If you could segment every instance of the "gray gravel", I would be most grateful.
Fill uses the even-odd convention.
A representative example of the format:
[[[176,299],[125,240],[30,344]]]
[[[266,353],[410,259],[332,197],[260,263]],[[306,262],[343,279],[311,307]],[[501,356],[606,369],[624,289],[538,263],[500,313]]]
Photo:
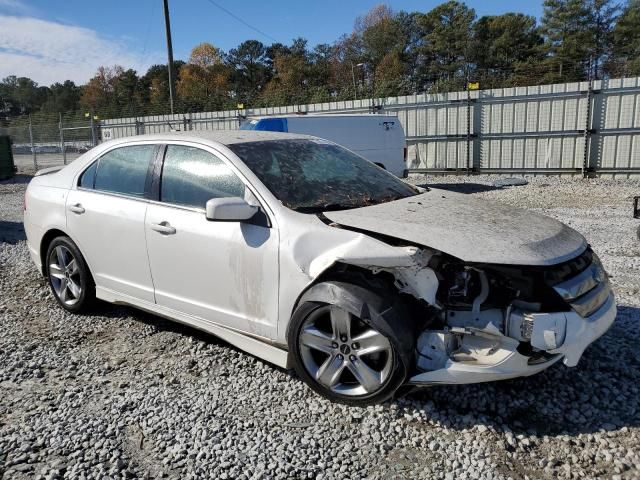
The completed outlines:
[[[20,225],[24,182],[0,182],[0,475],[4,478],[382,478],[640,478],[640,245],[634,232],[640,222],[631,218],[631,195],[640,193],[640,182],[631,181],[530,178],[530,185],[496,190],[493,177],[431,178],[429,183],[543,212],[564,221],[586,235],[608,268],[620,304],[617,322],[605,336],[589,349],[576,369],[558,365],[532,378],[481,385],[431,388],[379,406],[360,409],[334,404],[315,395],[296,376],[240,352],[215,338],[131,309],[103,304],[90,316],[69,315],[56,306],[45,284],[31,264]],[[415,177],[410,181],[422,184],[426,179]]]

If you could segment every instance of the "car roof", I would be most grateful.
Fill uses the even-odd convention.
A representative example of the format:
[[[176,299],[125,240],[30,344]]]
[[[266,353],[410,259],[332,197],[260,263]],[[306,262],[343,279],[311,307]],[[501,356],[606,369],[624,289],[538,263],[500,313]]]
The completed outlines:
[[[190,131],[181,131],[139,135],[121,138],[114,140],[114,143],[121,143],[127,141],[143,141],[147,140],[160,141],[166,141],[203,140],[217,143],[228,146],[234,144],[263,141],[301,139],[305,139],[316,138],[308,135],[265,131],[237,130],[192,130]]]

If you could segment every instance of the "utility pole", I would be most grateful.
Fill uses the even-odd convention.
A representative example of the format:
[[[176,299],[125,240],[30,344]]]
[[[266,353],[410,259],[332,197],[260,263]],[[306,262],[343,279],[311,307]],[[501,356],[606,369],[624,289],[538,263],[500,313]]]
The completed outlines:
[[[166,36],[167,42],[168,64],[169,93],[170,105],[170,109],[172,115],[174,112],[174,84],[173,61],[172,41],[171,37],[170,22],[168,0],[163,0],[164,8],[164,13]]]

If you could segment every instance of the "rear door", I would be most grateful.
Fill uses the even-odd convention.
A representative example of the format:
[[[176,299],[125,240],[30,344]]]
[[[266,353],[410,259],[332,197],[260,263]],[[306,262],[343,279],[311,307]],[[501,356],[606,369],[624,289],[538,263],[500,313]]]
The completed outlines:
[[[253,221],[208,221],[205,215],[205,203],[212,198],[235,197],[255,198],[248,187],[222,156],[196,146],[173,144],[167,146],[158,184],[157,201],[150,203],[146,219],[147,248],[155,289],[155,297],[158,305],[214,323],[252,333],[260,337],[275,338],[277,325],[278,271],[278,229],[270,225],[264,215]]]
[[[145,196],[149,168],[158,146],[150,144],[117,147],[105,153],[81,174],[77,188],[70,191],[66,201],[68,231],[87,261],[97,286],[149,302],[154,302],[152,281],[146,251],[144,221],[148,202]]]

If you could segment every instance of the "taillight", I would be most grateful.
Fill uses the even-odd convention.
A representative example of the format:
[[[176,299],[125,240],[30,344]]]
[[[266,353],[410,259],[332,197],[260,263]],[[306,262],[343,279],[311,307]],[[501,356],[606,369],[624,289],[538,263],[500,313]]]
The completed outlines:
[[[403,156],[405,161],[407,160],[408,154],[408,147],[405,146],[403,150]]]

